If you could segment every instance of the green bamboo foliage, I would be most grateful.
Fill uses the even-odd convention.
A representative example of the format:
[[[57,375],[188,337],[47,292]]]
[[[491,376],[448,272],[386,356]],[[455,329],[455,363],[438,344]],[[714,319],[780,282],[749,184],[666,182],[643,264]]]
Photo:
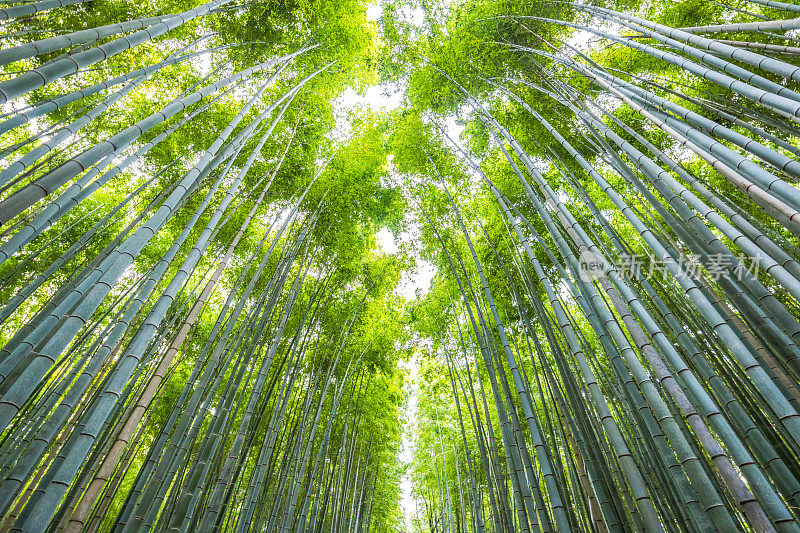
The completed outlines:
[[[796,40],[798,6],[774,0],[639,5],[623,2],[499,2],[425,3],[419,29],[403,21],[404,5],[386,2],[380,27],[367,21],[360,2],[251,3],[170,1],[159,13],[140,6],[103,10],[91,2],[48,0],[0,5],[5,44],[0,52],[0,155],[0,531],[388,531],[400,529],[398,478],[404,373],[397,363],[413,351],[420,358],[421,389],[411,474],[417,506],[415,529],[435,532],[524,531],[800,531],[800,70]],[[351,139],[337,141],[332,100],[348,85],[376,73],[388,80],[408,77],[406,107],[398,112],[354,114]],[[407,305],[395,292],[407,257],[378,252],[373,233],[384,225],[396,230],[417,227],[421,254],[439,268],[430,292]],[[465,129],[453,135],[453,114]]]
[[[418,471],[420,492],[430,530],[553,530],[798,531],[798,435],[797,368],[798,283],[796,116],[798,65],[769,42],[740,47],[719,32],[786,31],[794,20],[678,28],[640,14],[593,4],[565,4],[560,19],[533,5],[491,6],[471,23],[494,28],[486,43],[500,48],[505,68],[453,68],[450,59],[432,49],[423,68],[430,79],[446,84],[459,114],[468,124],[468,134],[454,140],[440,115],[429,113],[423,121],[433,125],[415,141],[437,147],[437,155],[406,155],[408,173],[429,176],[434,183],[413,185],[422,222],[432,232],[427,251],[442,269],[440,290],[421,305],[438,337],[430,348],[422,395],[428,394],[418,444],[432,459],[434,475]],[[647,61],[641,71],[614,68],[615,48],[588,48],[543,37],[553,26],[581,30]],[[466,470],[480,464],[479,483],[493,498],[470,491],[475,480],[447,472],[444,467]],[[484,412],[473,399],[478,394],[494,400],[494,408]],[[792,11],[796,6],[766,1],[759,5]],[[494,440],[507,453],[493,457],[489,451]],[[450,493],[474,504],[456,508]],[[402,144],[399,155],[421,149]],[[463,423],[466,407],[473,425]],[[451,421],[440,423],[442,409]],[[493,496],[508,494],[498,505]]]
[[[379,202],[364,209],[359,222],[331,224],[338,182],[359,171],[364,196],[383,194],[391,204],[394,192],[381,189],[381,151],[377,148],[367,169],[348,169],[347,147],[323,139],[324,128],[330,128],[330,102],[313,93],[341,83],[330,58],[314,40],[291,47],[240,40],[222,32],[202,32],[199,26],[225,24],[224,0],[159,15],[100,24],[96,27],[20,41],[0,52],[0,63],[24,70],[0,83],[11,112],[2,116],[5,145],[0,200],[2,217],[3,343],[0,402],[4,429],[0,438],[1,529],[10,531],[81,530],[268,530],[353,531],[384,530],[397,519],[397,458],[402,376],[395,368],[398,326],[375,326],[372,318],[399,311],[402,302],[390,292],[399,275],[396,259],[378,253],[369,237],[374,220],[392,217]],[[54,22],[47,16],[71,16],[74,3],[42,2],[1,9],[16,35]],[[246,65],[231,51],[247,46],[259,50]],[[335,235],[358,239],[347,251],[330,238]],[[129,105],[127,123],[114,118]],[[118,73],[97,76],[95,67]],[[165,41],[172,49],[160,56]]]

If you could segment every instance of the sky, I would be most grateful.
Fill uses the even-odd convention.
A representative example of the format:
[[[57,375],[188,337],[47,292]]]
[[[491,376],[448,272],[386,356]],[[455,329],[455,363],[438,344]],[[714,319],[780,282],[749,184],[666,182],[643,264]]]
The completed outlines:
[[[389,111],[396,109],[403,104],[405,80],[398,82],[371,86],[360,94],[351,88],[346,89],[336,100],[334,109],[336,125],[331,135],[334,139],[344,141],[352,134],[351,114],[359,108]],[[417,384],[419,365],[415,354],[409,360],[400,363],[409,376],[408,390],[409,394],[408,402],[404,416],[405,420],[400,457],[404,464],[411,464],[413,449],[413,430],[416,420],[419,389]],[[437,269],[433,264],[422,259],[415,254],[416,267],[403,274],[395,292],[410,300],[427,293]],[[418,241],[418,231],[410,223],[408,232],[403,232],[396,236],[387,228],[380,229],[376,235],[378,247],[383,253],[392,254],[398,252],[400,245]],[[412,483],[409,475],[404,475],[401,480],[401,508],[408,530],[416,508],[412,492]],[[453,139],[458,139],[463,128],[452,119],[447,124],[448,132]],[[367,18],[376,21],[380,18],[381,8],[377,2],[367,7]],[[404,14],[412,23],[421,24],[423,18],[421,10],[417,9]]]
[[[389,111],[399,108],[403,103],[406,80],[371,86],[360,94],[350,87],[337,98],[335,105],[336,126],[331,134],[333,138],[344,141],[352,134],[351,113],[360,108]],[[409,380],[408,388],[409,396],[405,414],[405,425],[402,438],[402,448],[399,455],[404,464],[411,464],[413,453],[413,435],[418,407],[419,388],[418,383],[419,363],[415,354],[407,361],[401,362],[401,367],[408,372]],[[436,273],[435,266],[415,255],[415,268],[403,274],[396,291],[409,301],[428,292],[432,279]],[[383,228],[376,233],[378,247],[383,253],[392,254],[399,251],[399,245],[418,241],[419,228],[414,228],[414,224],[409,224],[410,230],[396,236],[387,228]],[[409,476],[405,475],[401,480],[401,488],[402,498],[400,503],[407,529],[411,529],[411,521],[416,512],[416,507],[412,492],[413,486]],[[445,128],[452,139],[459,140],[464,127],[456,121],[456,117],[452,116],[446,121]],[[570,41],[573,46],[585,49],[593,35],[585,31],[576,33]],[[419,26],[423,20],[422,10],[408,8],[401,14],[409,21]],[[380,18],[381,10],[380,3],[376,2],[367,7],[367,18],[376,22]],[[402,179],[392,180],[401,184]]]
[[[408,373],[409,381],[409,396],[405,416],[405,425],[402,437],[402,447],[399,458],[406,464],[410,464],[412,460],[413,429],[415,425],[419,392],[418,383],[419,364],[415,353],[411,357],[408,361],[401,361],[400,366]],[[416,257],[416,273],[404,273],[399,284],[397,291],[408,300],[424,295],[430,288],[431,281],[436,272],[435,265]],[[409,475],[404,475],[401,480],[402,498],[400,504],[407,527],[410,528],[410,522],[415,511],[415,504],[412,494],[412,483]],[[376,235],[378,245],[381,251],[388,254],[394,253],[399,250],[394,236],[388,228],[382,228]],[[400,234],[400,240],[407,240],[413,238],[407,234]]]
[[[336,99],[335,106],[336,126],[332,134],[335,139],[346,140],[352,132],[350,116],[351,112],[361,107],[390,111],[401,106],[403,101],[403,85],[399,83],[388,83],[369,87],[361,95],[350,87]],[[417,378],[419,366],[415,355],[409,361],[401,363],[409,377],[409,398],[404,418],[406,422],[403,433],[400,459],[406,464],[411,463],[412,455],[413,429],[416,419],[418,393]],[[430,288],[431,281],[436,272],[434,265],[416,256],[415,268],[403,274],[396,291],[408,300],[424,295]],[[378,247],[383,253],[392,254],[399,251],[399,244],[416,241],[416,231],[404,232],[395,237],[388,228],[381,228],[376,235]],[[412,493],[412,483],[409,475],[404,475],[401,480],[401,509],[408,528],[415,510],[415,505]],[[375,5],[368,8],[368,17],[378,17],[381,9]]]

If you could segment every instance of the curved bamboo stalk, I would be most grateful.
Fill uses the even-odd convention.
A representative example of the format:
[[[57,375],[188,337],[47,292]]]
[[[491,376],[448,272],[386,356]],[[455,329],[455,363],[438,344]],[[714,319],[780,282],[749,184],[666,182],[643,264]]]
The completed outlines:
[[[214,0],[201,6],[172,16],[145,29],[140,30],[127,37],[114,40],[93,49],[87,50],[43,66],[22,74],[8,81],[0,82],[0,103],[11,101],[61,78],[141,44],[178,27],[188,21],[206,14],[231,0]],[[63,0],[47,0],[56,3]],[[67,0],[76,2],[82,0]]]
[[[800,28],[800,18],[793,19],[770,21],[743,23],[709,25],[693,27],[688,27],[678,28],[683,32],[695,34],[720,33],[760,32],[771,31],[782,31]]]

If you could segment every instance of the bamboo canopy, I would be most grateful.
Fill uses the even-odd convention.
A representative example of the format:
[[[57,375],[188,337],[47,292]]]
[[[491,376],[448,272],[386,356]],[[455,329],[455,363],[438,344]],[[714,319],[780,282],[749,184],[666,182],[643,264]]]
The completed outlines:
[[[800,5],[772,0],[543,1],[260,1],[8,0],[0,9],[0,531],[169,531],[392,532],[715,531],[800,532],[800,143]],[[352,105],[373,86],[399,91],[389,106]],[[432,270],[430,284],[421,280],[424,264]]]

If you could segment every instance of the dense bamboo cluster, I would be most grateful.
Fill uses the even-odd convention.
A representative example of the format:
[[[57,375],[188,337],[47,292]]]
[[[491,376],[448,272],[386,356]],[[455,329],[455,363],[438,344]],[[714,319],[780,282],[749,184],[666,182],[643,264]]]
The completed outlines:
[[[800,271],[798,249],[800,197],[797,147],[800,95],[792,89],[800,71],[789,50],[721,39],[731,32],[789,30],[797,19],[715,27],[677,29],[614,10],[584,4],[566,4],[588,16],[583,23],[509,13],[492,19],[516,22],[527,31],[494,43],[509,48],[526,68],[488,79],[432,68],[456,89],[500,158],[487,167],[440,126],[437,134],[491,197],[502,220],[494,234],[486,230],[469,199],[454,199],[434,157],[427,162],[450,206],[448,221],[422,213],[444,253],[443,267],[458,289],[451,308],[456,325],[443,323],[437,360],[453,396],[437,400],[451,409],[449,426],[428,412],[426,422],[441,442],[427,443],[426,452],[436,454],[435,478],[423,493],[425,520],[430,531],[666,531],[800,531],[800,367],[798,363]],[[596,61],[572,45],[548,43],[527,25],[535,22],[572,27],[668,64],[673,78],[632,75]],[[507,115],[532,117],[547,134],[532,137]],[[554,126],[539,109],[556,103],[569,128]],[[695,78],[718,86],[732,96],[725,100],[708,85],[694,87]],[[764,5],[791,12],[798,7],[765,0]],[[484,87],[483,97],[472,96],[470,83]],[[492,112],[489,98],[502,109],[502,118]],[[618,113],[623,108],[639,113],[640,119]]]
[[[380,42],[360,0],[285,3],[169,0],[157,11],[120,0],[7,1],[0,6],[0,377],[0,531],[392,531],[400,527],[398,454],[405,390],[399,360],[417,352],[422,376],[411,476],[419,510],[414,528],[434,532],[524,531],[800,531],[800,74],[797,5],[775,0],[652,3],[473,0],[421,4],[423,20],[415,30],[400,15],[415,3],[383,2]],[[359,76],[408,81],[405,106],[396,112],[351,114],[350,139],[338,140],[332,101]],[[395,292],[412,244],[393,256],[378,251],[376,230],[418,226],[419,250],[440,268],[430,292],[407,303]],[[453,135],[453,114],[466,126],[462,136]]]
[[[331,64],[295,61],[316,48],[314,44],[238,67],[218,54],[248,43],[208,43],[216,34],[195,36],[152,64],[121,63],[130,71],[72,90],[59,82],[86,83],[80,75],[124,52],[144,46],[199,17],[217,13],[230,1],[216,0],[180,13],[143,18],[29,41],[0,51],[2,65],[41,59],[39,65],[0,82],[0,100],[8,102],[0,130],[16,142],[3,145],[4,166],[0,172],[0,214],[4,339],[0,360],[0,529],[7,531],[84,530],[369,531],[383,478],[392,469],[396,432],[374,436],[381,417],[367,417],[372,409],[396,419],[397,396],[375,405],[375,391],[397,388],[397,374],[375,370],[389,353],[372,345],[382,340],[363,325],[363,316],[382,296],[366,273],[342,274],[324,237],[333,229],[319,225],[331,206],[317,181],[334,155],[324,156],[294,191],[285,192],[287,176],[308,170],[283,168],[290,155],[308,148],[296,99],[311,80],[325,75]],[[152,80],[164,80],[185,63],[195,72],[205,56],[218,59],[163,105],[157,101],[115,132],[88,131],[116,113]],[[37,27],[35,14],[69,5],[40,2],[0,10],[9,27]],[[208,138],[190,138],[186,131],[212,128]],[[41,87],[57,93],[51,97],[31,96]]]

